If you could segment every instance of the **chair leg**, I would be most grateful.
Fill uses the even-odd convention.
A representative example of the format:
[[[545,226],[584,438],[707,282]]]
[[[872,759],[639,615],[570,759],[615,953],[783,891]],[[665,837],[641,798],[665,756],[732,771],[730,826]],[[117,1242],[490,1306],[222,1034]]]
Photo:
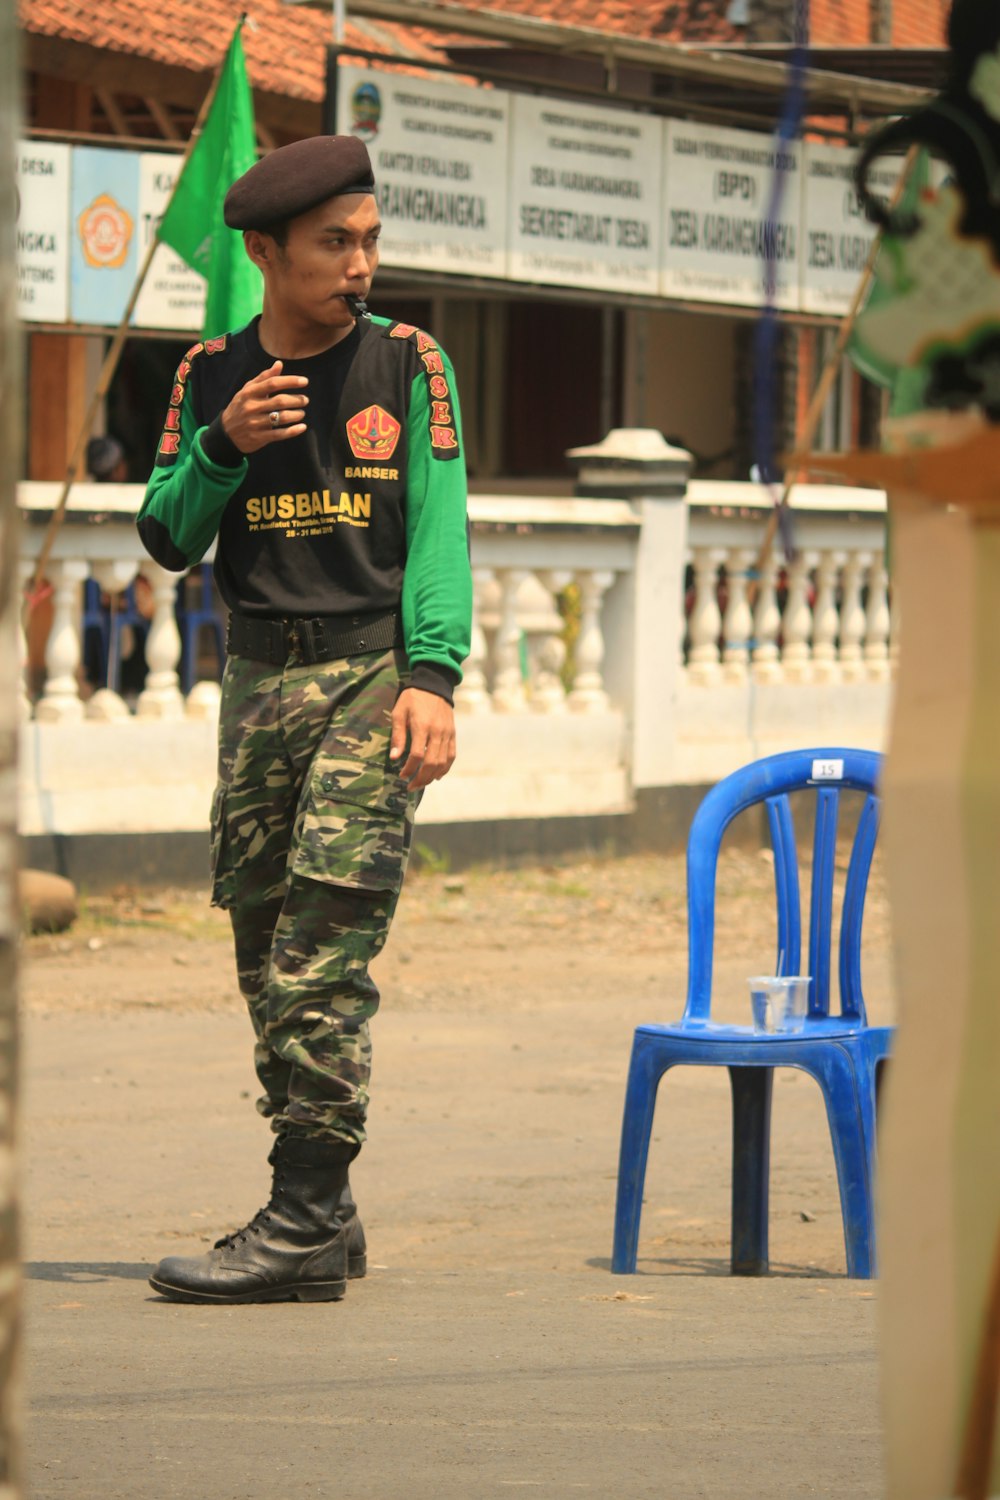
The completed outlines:
[[[653,1049],[637,1036],[634,1041],[627,1084],[621,1138],[611,1272],[618,1274],[635,1273],[643,1191],[657,1088],[665,1069]]]
[[[733,1102],[732,1228],[731,1245],[731,1267],[733,1275],[766,1275],[769,1268],[768,1236],[769,1162],[773,1071],[770,1067],[733,1066],[729,1069]]]
[[[838,1176],[844,1232],[848,1276],[857,1279],[872,1279],[876,1274],[874,1219],[874,1180],[876,1135],[874,1079],[863,1055],[853,1056],[840,1045],[825,1049],[823,1066],[814,1072],[823,1089]]]

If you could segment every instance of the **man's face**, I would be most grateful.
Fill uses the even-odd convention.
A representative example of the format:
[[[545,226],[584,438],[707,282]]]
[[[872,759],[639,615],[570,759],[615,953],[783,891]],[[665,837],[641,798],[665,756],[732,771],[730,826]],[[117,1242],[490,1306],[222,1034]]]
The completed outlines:
[[[351,325],[354,317],[343,298],[347,294],[366,299],[378,261],[378,239],[381,228],[375,196],[371,194],[346,194],[333,198],[290,221],[285,246],[278,246],[270,236],[259,235],[268,252],[262,260],[254,251],[253,236],[248,237],[248,251],[264,272],[270,300],[286,315],[331,328]]]

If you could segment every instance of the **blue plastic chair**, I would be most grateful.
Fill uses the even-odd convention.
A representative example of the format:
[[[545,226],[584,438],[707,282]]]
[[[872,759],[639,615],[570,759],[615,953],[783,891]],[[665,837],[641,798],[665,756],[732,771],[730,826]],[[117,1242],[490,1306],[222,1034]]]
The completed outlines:
[[[83,598],[82,634],[85,663],[97,686],[105,686],[107,679],[109,650],[110,646],[110,618],[108,609],[103,605],[101,588],[96,579],[90,577],[84,581]]]
[[[825,1099],[838,1177],[849,1277],[870,1278],[876,1273],[873,1210],[877,1084],[880,1067],[889,1053],[893,1028],[868,1026],[861,985],[861,931],[866,890],[878,830],[879,804],[876,789],[882,758],[873,753],[839,748],[798,751],[764,758],[727,777],[706,796],[695,817],[688,841],[689,976],[686,1009],[677,1025],[642,1025],[635,1030],[622,1126],[612,1271],[624,1275],[635,1272],[644,1179],[658,1082],[667,1070],[678,1063],[729,1067],[733,1102],[732,1273],[757,1276],[767,1273],[770,1124],[773,1070],[777,1066],[801,1067],[818,1081]],[[784,953],[784,973],[812,975],[806,1020],[801,1034],[758,1034],[749,1026],[726,1026],[711,1020],[716,868],[723,834],[738,813],[765,802],[774,855],[779,953]],[[839,951],[840,1015],[830,1015],[831,940],[837,823],[841,793],[848,789],[866,793],[850,860],[841,915]],[[801,968],[802,927],[797,850],[789,794],[811,790],[816,800],[807,970]]]
[[[122,691],[122,634],[128,626],[132,629],[138,641],[145,642],[151,624],[138,607],[136,597],[136,585],[134,581],[121,593],[109,615],[111,632],[111,650],[113,654],[114,666],[112,687],[117,691]],[[140,671],[144,677],[145,668],[140,665]]]
[[[88,674],[97,687],[111,686],[116,692],[121,691],[122,677],[121,637],[126,626],[131,626],[143,641],[148,632],[149,622],[136,607],[135,584],[129,585],[115,602],[114,608],[105,602],[101,587],[95,578],[90,578],[84,581],[82,624],[84,659]],[[114,680],[109,683],[109,664],[112,651],[114,656]]]

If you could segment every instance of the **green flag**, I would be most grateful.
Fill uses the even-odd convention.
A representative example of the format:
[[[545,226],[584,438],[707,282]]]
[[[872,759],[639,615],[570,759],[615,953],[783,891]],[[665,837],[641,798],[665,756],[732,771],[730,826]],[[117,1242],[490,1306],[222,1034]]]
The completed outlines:
[[[864,334],[865,312],[877,308],[897,295],[894,278],[886,275],[887,265],[894,265],[898,254],[898,245],[893,236],[886,234],[880,251],[874,278],[865,308],[860,315],[848,346],[848,354],[857,371],[870,381],[892,391],[892,415],[902,415],[919,408],[926,383],[926,371],[919,369],[901,369],[866,346]],[[921,150],[904,189],[898,210],[912,215],[917,212],[921,194],[931,182],[931,161],[926,151]]]
[[[209,337],[242,327],[262,309],[262,277],[246,254],[241,234],[224,226],[223,199],[230,184],[256,163],[257,155],[252,95],[247,75],[239,24],[231,41],[214,98],[198,140],[188,160],[159,227],[158,236],[208,282],[203,335]]]

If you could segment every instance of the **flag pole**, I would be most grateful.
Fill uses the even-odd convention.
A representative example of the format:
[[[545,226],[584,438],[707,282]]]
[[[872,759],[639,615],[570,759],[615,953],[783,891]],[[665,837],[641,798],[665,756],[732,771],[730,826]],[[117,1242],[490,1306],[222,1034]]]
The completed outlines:
[[[867,259],[850,305],[841,323],[834,347],[827,360],[796,439],[795,452],[806,452],[814,439],[860,313],[874,278],[878,259],[882,246],[883,232],[880,228],[872,242]],[[793,471],[785,474],[780,502],[773,506],[753,570],[748,589],[748,600],[752,607],[758,594],[762,572],[769,563],[778,529],[780,514],[787,505],[800,471]],[[918,148],[912,146],[905,160],[890,202],[890,209],[897,207],[906,189],[918,155]]]
[[[118,365],[135,308],[154,256],[161,243],[157,227],[153,232],[126,306],[102,365],[97,382],[69,460],[59,499],[48,524],[26,599],[28,613],[38,604],[40,586],[59,530],[63,522],[70,492],[90,438],[99,408],[106,396]],[[180,159],[180,166],[164,212],[168,209],[180,186],[184,170],[197,142],[216,94],[229,50],[228,46],[216,70],[199,110],[186,147]],[[239,29],[244,25],[246,13],[240,16]]]

